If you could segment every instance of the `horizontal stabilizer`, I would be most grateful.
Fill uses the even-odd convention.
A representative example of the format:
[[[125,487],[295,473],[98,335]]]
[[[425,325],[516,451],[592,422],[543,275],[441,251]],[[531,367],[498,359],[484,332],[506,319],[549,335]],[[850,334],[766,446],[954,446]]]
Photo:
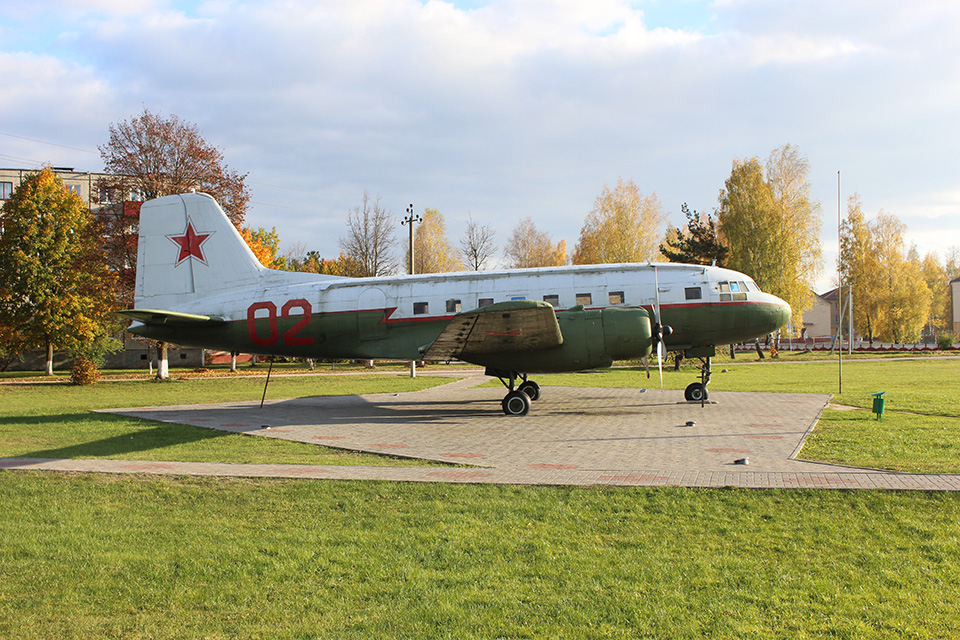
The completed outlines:
[[[186,313],[160,310],[146,309],[119,310],[116,313],[148,325],[180,324],[183,325],[213,323],[221,323],[225,321],[220,317]]]
[[[549,303],[531,300],[520,300],[499,303],[457,314],[438,337],[424,352],[424,360],[444,360],[472,355],[533,351],[556,347],[564,342],[554,310]]]

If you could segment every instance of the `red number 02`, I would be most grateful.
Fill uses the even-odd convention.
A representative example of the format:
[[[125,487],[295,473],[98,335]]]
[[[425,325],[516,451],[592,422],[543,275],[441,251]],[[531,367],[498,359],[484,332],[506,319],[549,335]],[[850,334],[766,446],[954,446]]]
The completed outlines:
[[[252,304],[248,307],[247,318],[247,324],[249,339],[254,343],[261,346],[272,346],[279,340],[279,334],[277,320],[277,309],[274,303],[266,301]],[[285,319],[290,317],[290,311],[295,308],[302,309],[302,316],[300,320],[283,334],[283,341],[286,346],[297,346],[314,344],[315,340],[312,336],[298,336],[297,334],[309,325],[312,315],[312,308],[309,302],[303,298],[286,301],[281,310],[280,317]],[[256,323],[256,313],[264,309],[267,313],[268,327],[269,334],[265,337],[261,337],[257,332]]]

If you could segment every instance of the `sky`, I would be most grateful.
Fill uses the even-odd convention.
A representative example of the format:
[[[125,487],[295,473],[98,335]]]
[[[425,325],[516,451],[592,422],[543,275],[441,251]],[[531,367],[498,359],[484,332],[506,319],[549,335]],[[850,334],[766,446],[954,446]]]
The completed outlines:
[[[907,224],[906,242],[942,257],[960,242],[960,6],[955,0],[634,0],[475,0],[451,2],[436,0],[55,0],[39,3],[0,0],[5,20],[0,25],[0,166],[34,168],[44,164],[99,172],[109,125],[149,111],[195,123],[206,140],[223,151],[227,166],[247,175],[252,198],[246,224],[277,229],[285,251],[298,246],[335,258],[348,216],[367,191],[400,220],[408,206],[440,209],[455,243],[469,219],[494,226],[500,248],[523,216],[572,249],[596,197],[620,178],[634,180],[643,194],[656,193],[673,225],[682,226],[681,204],[711,213],[735,159],[761,158],[786,143],[797,146],[810,162],[811,196],[821,204],[824,266],[817,290],[831,287],[837,252],[838,187],[844,215],[848,196],[858,192],[868,219],[885,210]]]

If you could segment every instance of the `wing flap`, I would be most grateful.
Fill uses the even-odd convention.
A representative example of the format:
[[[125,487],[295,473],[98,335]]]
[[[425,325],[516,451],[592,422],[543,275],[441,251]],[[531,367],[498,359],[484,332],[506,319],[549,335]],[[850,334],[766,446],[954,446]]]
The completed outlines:
[[[225,322],[221,317],[151,309],[132,309],[117,311],[116,313],[148,325],[180,324],[183,325],[195,324],[220,323]]]
[[[446,360],[465,356],[498,353],[509,353],[541,350],[559,346],[564,342],[554,310],[549,303],[531,300],[519,300],[499,303],[457,314],[431,345],[424,350],[424,360]]]

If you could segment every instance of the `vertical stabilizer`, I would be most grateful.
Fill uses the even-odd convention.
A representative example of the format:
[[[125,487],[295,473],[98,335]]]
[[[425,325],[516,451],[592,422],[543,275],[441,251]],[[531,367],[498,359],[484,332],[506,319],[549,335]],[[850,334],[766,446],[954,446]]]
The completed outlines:
[[[135,303],[138,308],[170,309],[199,297],[216,295],[232,288],[256,284],[267,270],[261,265],[239,233],[213,198],[207,194],[192,193],[164,197],[145,203],[140,210],[138,256]]]

